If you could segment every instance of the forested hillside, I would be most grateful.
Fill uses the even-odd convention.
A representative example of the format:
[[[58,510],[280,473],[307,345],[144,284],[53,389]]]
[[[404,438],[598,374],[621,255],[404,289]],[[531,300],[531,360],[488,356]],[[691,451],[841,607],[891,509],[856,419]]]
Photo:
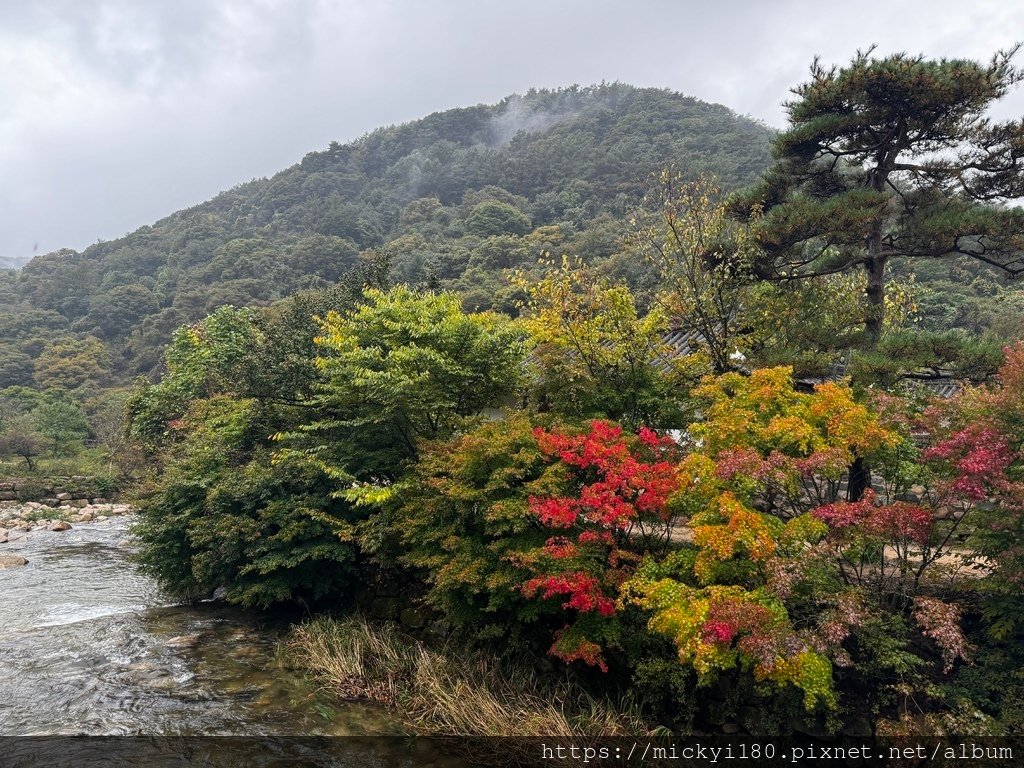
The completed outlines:
[[[220,305],[265,305],[301,289],[332,282],[361,260],[388,261],[394,281],[456,289],[463,297],[467,309],[513,308],[513,293],[501,270],[533,264],[544,251],[575,253],[621,276],[636,277],[635,272],[612,259],[629,216],[648,186],[651,173],[673,164],[690,178],[703,171],[714,174],[727,191],[754,181],[767,165],[770,130],[723,107],[667,91],[613,84],[510,96],[498,104],[445,111],[398,127],[381,128],[349,144],[334,143],[269,179],[254,180],[113,241],[96,243],[80,253],[65,249],[35,258],[19,272],[0,272],[0,388],[19,385],[94,390],[156,367],[175,327],[201,319]]]
[[[617,712],[557,730],[509,705],[537,733],[701,732],[881,736],[1016,734],[1023,721],[1024,555],[1024,294],[1005,277],[1024,274],[1022,123],[986,123],[984,111],[1024,76],[1003,52],[987,63],[868,53],[794,88],[788,129],[777,134],[726,109],[669,92],[615,85],[531,93],[490,106],[453,110],[314,153],[271,179],[253,181],[113,242],[45,255],[3,278],[0,363],[0,453],[5,471],[96,476],[140,501],[134,532],[140,565],[183,601],[210,597],[265,610],[341,611],[357,608],[407,626],[426,644],[439,638],[478,668],[530,670],[504,687],[517,695],[537,674],[549,693],[565,680]],[[421,696],[435,712],[477,709],[461,694],[400,690],[423,678],[386,650],[382,683],[372,678],[357,620],[309,624],[298,636],[300,662],[334,691],[384,690],[417,730],[465,733],[461,723],[427,724],[415,703]],[[503,732],[488,709],[479,732]],[[946,387],[939,399],[920,380]],[[458,671],[453,690],[471,690]]]

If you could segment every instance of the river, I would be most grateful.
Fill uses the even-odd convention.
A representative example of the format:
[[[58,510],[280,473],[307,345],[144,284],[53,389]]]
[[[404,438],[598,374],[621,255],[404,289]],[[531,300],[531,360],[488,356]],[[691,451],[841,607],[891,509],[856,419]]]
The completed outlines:
[[[0,737],[37,737],[0,740],[0,765],[52,765],[53,749],[66,753],[67,744],[106,744],[97,764],[112,765],[110,749],[123,752],[144,737],[174,737],[176,744],[273,745],[277,753],[295,736],[294,749],[307,749],[310,737],[374,737],[324,740],[353,757],[362,754],[366,760],[329,764],[388,765],[402,752],[401,728],[390,714],[374,706],[337,701],[319,693],[297,672],[288,668],[281,651],[284,629],[262,623],[257,616],[216,602],[186,606],[167,601],[153,581],[133,567],[127,517],[78,526],[67,532],[34,531],[22,540],[0,545],[0,553],[22,555],[29,565],[0,570]],[[390,736],[399,753],[381,756],[382,734]],[[108,740],[72,739],[68,736],[137,737]],[[26,754],[21,762],[12,762],[12,745]],[[197,737],[247,737],[219,742]],[[267,765],[320,764],[307,762],[272,762]]]

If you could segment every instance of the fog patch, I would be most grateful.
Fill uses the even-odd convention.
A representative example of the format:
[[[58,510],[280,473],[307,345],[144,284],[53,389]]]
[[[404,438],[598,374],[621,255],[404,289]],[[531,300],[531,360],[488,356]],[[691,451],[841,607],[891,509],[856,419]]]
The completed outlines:
[[[515,135],[521,132],[532,133],[542,133],[559,124],[569,120],[581,112],[582,103],[564,103],[556,109],[548,109],[542,108],[529,98],[517,94],[507,98],[502,106],[502,111],[490,120],[488,147],[495,148],[507,145]]]

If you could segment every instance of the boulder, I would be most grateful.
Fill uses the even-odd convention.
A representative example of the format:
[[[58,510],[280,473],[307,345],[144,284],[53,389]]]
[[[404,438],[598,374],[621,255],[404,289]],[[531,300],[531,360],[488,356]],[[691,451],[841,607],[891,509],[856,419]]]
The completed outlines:
[[[51,531],[66,531],[72,529],[72,525],[65,521],[56,521],[51,523],[47,528]]]
[[[400,599],[393,597],[379,597],[372,602],[370,606],[370,612],[373,617],[380,619],[388,619],[393,620],[399,617],[400,609]]]
[[[442,620],[438,620],[429,624],[426,629],[426,633],[440,640],[445,640],[451,635],[452,629],[452,625],[448,622]],[[541,662],[548,663],[547,659],[541,659]],[[551,669],[555,668],[551,664]]]
[[[25,558],[13,555],[0,555],[0,569],[2,569],[23,566],[29,562]]]
[[[419,629],[427,624],[429,617],[425,612],[415,607],[407,607],[401,610],[399,618],[400,622],[404,625],[414,629]]]

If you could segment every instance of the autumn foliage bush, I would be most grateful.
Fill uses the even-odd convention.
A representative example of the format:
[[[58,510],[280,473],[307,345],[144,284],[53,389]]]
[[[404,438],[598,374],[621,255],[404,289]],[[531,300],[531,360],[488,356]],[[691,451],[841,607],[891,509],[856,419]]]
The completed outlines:
[[[1024,421],[1024,341],[1005,349],[1005,361],[999,372],[999,386],[967,389],[952,401],[935,405],[925,415],[924,422],[932,437],[932,445],[923,456],[938,477],[939,491],[962,518],[969,515],[965,546],[970,550],[970,563],[981,567],[987,576],[983,584],[988,602],[986,613],[994,635],[1005,638],[1024,629],[1024,603],[1021,599],[1021,588],[1024,584]]]
[[[978,501],[1021,499],[1020,488],[1010,477],[1015,454],[1005,433],[978,417],[958,430],[947,417],[945,432],[932,432],[930,445],[921,451],[911,434],[928,420],[896,397],[859,397],[847,386],[827,382],[806,393],[795,390],[791,370],[784,367],[708,378],[696,392],[704,415],[677,442],[644,428],[632,436],[613,424],[595,420],[584,433],[536,430],[540,450],[563,470],[571,493],[529,498],[529,511],[552,533],[543,546],[516,559],[535,573],[522,586],[525,595],[560,606],[567,620],[550,651],[557,657],[606,669],[607,650],[623,647],[622,616],[638,608],[646,618],[646,630],[673,641],[680,661],[705,684],[730,671],[747,671],[761,684],[800,689],[807,709],[838,704],[834,674],[871,657],[869,625],[895,611],[906,617],[907,632],[897,640],[908,654],[915,641],[935,648],[943,675],[971,653],[961,627],[962,607],[948,601],[961,569],[977,557],[961,542],[979,516]],[[869,467],[873,483],[857,498],[850,476],[858,462]],[[998,395],[979,391],[957,407],[1010,396],[1005,389]]]
[[[582,680],[660,697],[666,718],[696,699],[689,686],[725,685],[801,703],[806,713],[859,713],[895,732],[923,712],[966,712],[962,701],[978,701],[980,718],[1001,712],[1001,679],[1019,658],[1024,568],[1024,344],[1008,349],[997,385],[966,389],[948,402],[921,407],[916,399],[830,381],[801,391],[787,366],[705,377],[670,414],[697,414],[671,434],[636,422],[659,409],[614,407],[626,425],[590,414],[548,398],[545,410],[510,410],[523,365],[524,335],[512,322],[489,315],[464,315],[454,298],[401,290],[364,292],[358,306],[327,314],[318,336],[288,359],[317,355],[294,369],[270,365],[310,328],[281,329],[259,314],[225,311],[178,335],[163,383],[141,387],[129,404],[135,438],[164,460],[138,527],[143,563],[179,594],[201,597],[222,586],[229,600],[254,605],[344,598],[383,570],[463,641],[506,651],[545,651]],[[632,309],[610,330],[597,312],[585,312],[588,344],[562,349],[562,362],[581,375],[589,362],[608,392],[632,380],[639,405],[663,390],[639,385],[658,372],[648,347],[639,362],[606,354],[606,341],[635,320]],[[641,377],[619,380],[635,362]]]
[[[533,434],[543,454],[561,466],[568,492],[557,496],[530,496],[529,507],[536,519],[552,533],[543,546],[521,556],[518,560],[536,574],[522,585],[525,596],[558,601],[571,618],[557,634],[551,652],[565,661],[581,661],[607,670],[601,650],[603,644],[617,644],[620,628],[616,619],[621,586],[633,574],[642,554],[665,552],[671,540],[676,515],[669,500],[677,488],[675,464],[680,452],[674,441],[643,427],[637,435],[626,435],[621,427],[604,421],[592,421],[587,432],[576,434],[538,428]]]

